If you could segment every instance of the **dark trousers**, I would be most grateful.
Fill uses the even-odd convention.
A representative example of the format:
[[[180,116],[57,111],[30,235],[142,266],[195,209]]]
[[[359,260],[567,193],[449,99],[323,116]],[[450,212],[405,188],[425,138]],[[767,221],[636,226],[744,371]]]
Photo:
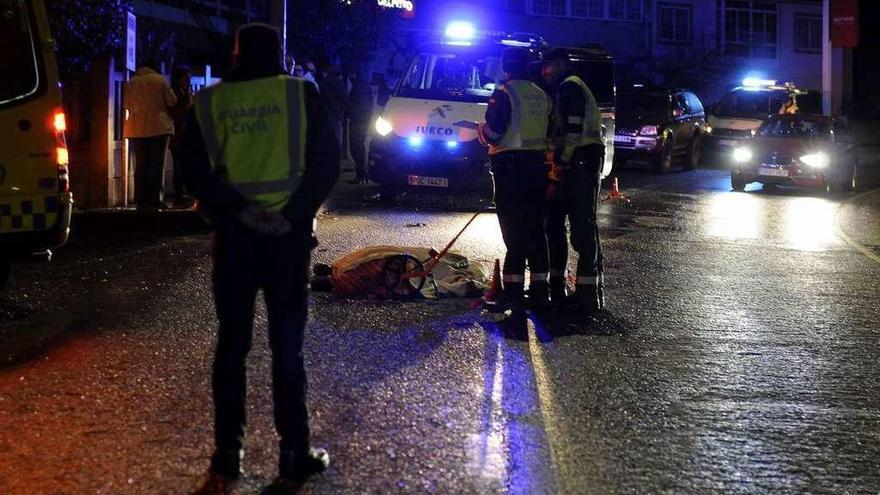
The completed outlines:
[[[218,450],[237,450],[243,448],[244,438],[246,391],[246,358],[251,347],[255,302],[258,289],[263,290],[268,316],[269,341],[272,355],[272,372],[275,426],[281,439],[281,450],[304,453],[309,447],[309,431],[306,399],[307,385],[302,350],[305,324],[307,315],[308,271],[310,259],[310,244],[300,236],[270,237],[257,235],[241,227],[218,231],[214,239],[214,293],[219,325],[212,383],[215,412],[215,442]]]
[[[135,201],[138,206],[156,206],[162,203],[163,196],[165,155],[170,136],[164,135],[146,138],[130,138],[129,143],[134,158],[135,170]]]
[[[547,183],[547,168],[544,162],[544,154],[539,151],[508,151],[493,155],[490,159],[494,176],[497,214],[506,250],[503,269],[505,282],[524,284],[524,274],[527,262],[533,277],[537,274],[545,278],[548,271],[548,260],[547,241],[544,229],[544,223],[547,213],[546,187]]]
[[[604,159],[604,148],[599,145],[591,145],[577,149],[561,181],[556,199],[550,202],[546,228],[549,248],[551,280],[563,277],[567,267],[569,246],[566,231],[566,218],[569,222],[571,246],[579,255],[577,267],[578,285],[597,285],[602,271],[602,255],[597,220],[598,197],[601,183],[601,172]]]
[[[179,201],[186,197],[186,189],[183,169],[184,167],[183,159],[184,153],[182,143],[172,143],[171,150],[173,161],[173,184],[175,196],[175,200]]]
[[[356,177],[360,179],[366,178],[367,174],[367,163],[366,140],[369,128],[369,122],[361,122],[351,121],[349,127],[349,146],[351,155],[356,167]]]

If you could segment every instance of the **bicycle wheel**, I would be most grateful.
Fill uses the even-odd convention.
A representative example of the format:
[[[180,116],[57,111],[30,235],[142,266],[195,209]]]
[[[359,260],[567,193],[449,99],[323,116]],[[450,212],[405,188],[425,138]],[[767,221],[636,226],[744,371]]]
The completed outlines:
[[[396,299],[406,299],[418,296],[425,282],[425,277],[410,277],[406,276],[407,273],[416,272],[420,272],[424,270],[423,264],[416,258],[408,254],[400,254],[390,257],[385,263],[381,275],[381,280],[387,296]]]

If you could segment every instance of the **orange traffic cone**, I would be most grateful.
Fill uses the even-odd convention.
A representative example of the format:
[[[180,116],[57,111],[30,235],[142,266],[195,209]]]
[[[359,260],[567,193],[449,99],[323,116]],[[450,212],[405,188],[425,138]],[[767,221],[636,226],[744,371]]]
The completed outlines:
[[[487,302],[494,302],[500,297],[502,290],[501,283],[500,260],[496,258],[494,265],[492,276],[488,289],[481,298],[474,301],[471,305],[471,310]]]
[[[620,192],[619,188],[618,177],[613,177],[612,182],[611,189],[608,195],[601,199],[603,202],[614,201],[623,202],[628,204],[632,201]]]

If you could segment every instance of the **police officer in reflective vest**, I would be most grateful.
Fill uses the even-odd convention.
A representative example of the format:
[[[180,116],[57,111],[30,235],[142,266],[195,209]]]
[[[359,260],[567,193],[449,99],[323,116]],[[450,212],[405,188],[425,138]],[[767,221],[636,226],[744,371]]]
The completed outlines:
[[[602,117],[593,94],[581,78],[571,73],[569,57],[565,49],[555,49],[544,60],[543,77],[555,92],[551,141],[554,158],[548,190],[550,204],[546,228],[549,248],[551,297],[555,304],[565,305],[574,312],[589,312],[601,309],[605,303],[602,288],[602,257],[597,220],[597,209],[605,147],[602,132]],[[569,223],[572,248],[578,253],[576,289],[572,296],[567,296],[566,272],[569,248],[565,224],[567,218]]]
[[[502,66],[508,80],[492,94],[485,116],[486,121],[478,127],[480,140],[489,145],[489,155],[495,182],[495,201],[503,239],[507,249],[503,267],[503,305],[520,315],[524,309],[524,275],[527,261],[530,272],[529,303],[534,310],[546,307],[549,302],[547,242],[543,226],[547,211],[546,189],[547,177],[544,157],[551,105],[550,99],[544,91],[527,79],[528,53],[525,49],[509,48],[503,52]]]
[[[221,83],[202,90],[190,115],[184,143],[187,167],[185,174],[188,186],[215,226],[213,258],[214,297],[219,324],[212,383],[215,411],[215,449],[208,474],[219,483],[231,483],[240,476],[245,434],[246,359],[251,346],[256,294],[262,288],[267,311],[269,341],[272,354],[272,374],[275,425],[280,437],[279,478],[295,483],[327,468],[328,453],[310,446],[306,394],[306,380],[302,350],[307,308],[308,272],[315,214],[339,176],[339,150],[329,118],[313,85],[284,74],[278,31],[267,25],[250,23],[235,33],[235,67]]]

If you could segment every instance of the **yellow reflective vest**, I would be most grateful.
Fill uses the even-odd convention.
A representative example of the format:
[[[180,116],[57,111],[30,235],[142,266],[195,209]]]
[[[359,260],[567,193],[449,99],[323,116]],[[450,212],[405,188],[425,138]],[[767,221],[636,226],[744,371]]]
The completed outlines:
[[[201,127],[208,155],[214,171],[253,204],[268,211],[280,211],[298,188],[305,170],[306,129],[305,81],[280,75],[266,78],[237,82],[223,82],[204,89],[198,95],[196,102],[196,114]]]
[[[594,96],[588,87],[581,78],[575,75],[572,75],[563,80],[562,85],[570,82],[575,84],[584,92],[585,109],[582,132],[578,134],[572,133],[565,133],[564,138],[564,147],[562,155],[562,160],[567,163],[572,157],[575,149],[579,147],[594,144],[599,144],[604,146],[604,138],[602,134],[602,116]],[[567,124],[577,124],[581,122],[561,122],[562,129]]]
[[[527,150],[533,150],[544,151],[547,146],[547,133],[552,103],[548,95],[534,83],[523,80],[513,80],[501,86],[499,90],[504,92],[509,96],[511,107],[511,118],[508,127],[495,144],[489,146],[489,154],[493,155],[504,151]]]

